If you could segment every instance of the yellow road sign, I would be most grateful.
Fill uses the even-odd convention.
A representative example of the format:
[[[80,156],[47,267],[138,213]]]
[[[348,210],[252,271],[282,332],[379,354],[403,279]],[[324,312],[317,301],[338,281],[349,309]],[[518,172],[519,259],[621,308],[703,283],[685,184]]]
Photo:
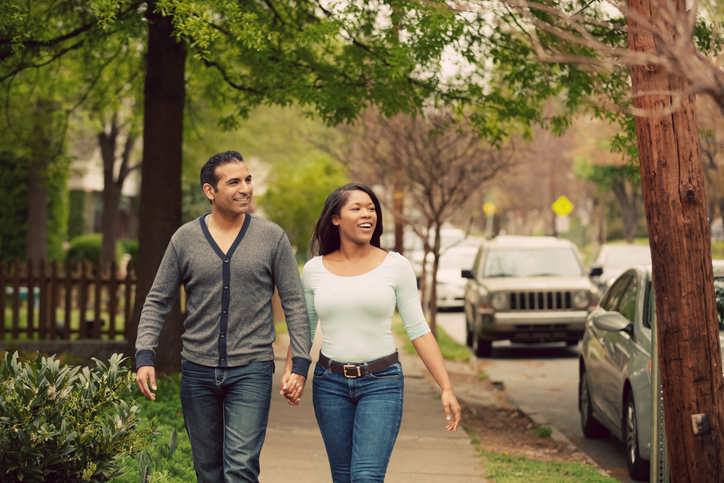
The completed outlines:
[[[491,215],[495,214],[496,208],[495,204],[492,202],[488,201],[483,204],[483,209],[486,215]]]
[[[551,205],[553,212],[560,216],[566,216],[571,213],[574,207],[570,200],[564,196],[561,196]]]

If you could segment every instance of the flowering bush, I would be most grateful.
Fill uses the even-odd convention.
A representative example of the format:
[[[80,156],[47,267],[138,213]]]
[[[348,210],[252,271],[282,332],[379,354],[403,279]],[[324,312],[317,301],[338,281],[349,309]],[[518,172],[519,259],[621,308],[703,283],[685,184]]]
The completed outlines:
[[[122,365],[124,359],[118,354],[112,355],[108,366],[96,359],[97,368],[93,369],[67,366],[63,367],[52,357],[37,356],[33,361],[20,362],[17,353],[5,355],[4,362],[0,361],[0,481],[45,482],[98,482],[107,481],[120,474],[119,456],[137,453],[148,443],[149,437],[155,430],[155,422],[151,422],[146,428],[137,430],[138,418],[138,406],[123,400],[123,393],[130,390],[134,382],[134,373]]]

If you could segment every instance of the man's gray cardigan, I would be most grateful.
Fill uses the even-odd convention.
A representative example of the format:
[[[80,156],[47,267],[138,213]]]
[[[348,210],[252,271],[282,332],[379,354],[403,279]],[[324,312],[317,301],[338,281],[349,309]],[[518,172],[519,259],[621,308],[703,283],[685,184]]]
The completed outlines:
[[[276,337],[273,321],[272,301],[275,285],[278,289],[286,319],[294,363],[292,372],[306,376],[310,363],[310,327],[297,263],[287,236],[278,225],[247,213],[242,227],[236,239],[226,254],[222,252],[209,233],[204,216],[180,227],[170,241],[142,311],[136,344],[137,367],[152,365],[159,336],[166,314],[170,311],[182,284],[187,296],[187,316],[184,325],[182,357],[192,362],[209,367],[239,366],[253,362],[274,360],[272,344]]]

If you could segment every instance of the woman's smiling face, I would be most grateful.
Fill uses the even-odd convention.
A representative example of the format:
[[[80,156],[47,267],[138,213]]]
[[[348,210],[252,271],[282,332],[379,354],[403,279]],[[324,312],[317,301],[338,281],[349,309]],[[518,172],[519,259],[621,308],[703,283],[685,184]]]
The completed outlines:
[[[350,191],[345,205],[341,208],[339,216],[334,215],[332,218],[332,223],[339,228],[340,240],[345,240],[360,244],[369,243],[371,239],[375,229],[377,221],[377,214],[375,206],[370,196],[365,192],[358,190]]]

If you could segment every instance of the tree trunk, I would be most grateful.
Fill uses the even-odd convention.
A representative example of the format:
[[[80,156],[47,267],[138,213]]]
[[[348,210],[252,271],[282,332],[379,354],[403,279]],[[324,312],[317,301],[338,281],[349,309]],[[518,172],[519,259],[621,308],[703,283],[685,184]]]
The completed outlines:
[[[102,238],[102,243],[99,261],[100,269],[104,270],[115,258],[115,250],[117,230],[118,210],[120,198],[120,188],[115,185],[114,169],[116,154],[118,128],[114,118],[110,133],[102,132],[98,136],[103,165],[103,175],[104,183],[102,195],[103,207],[101,226]]]
[[[619,203],[621,209],[625,241],[630,244],[634,242],[635,235],[640,215],[639,206],[639,195],[636,190],[636,186],[630,185],[630,195],[627,191],[625,182],[613,184],[612,189]]]
[[[441,228],[440,223],[435,223],[435,234],[433,250],[433,263],[432,267],[429,305],[430,309],[430,318],[429,323],[432,334],[437,338],[436,315],[437,317],[437,274],[439,266],[441,243]]]
[[[394,224],[395,246],[394,251],[403,255],[404,255],[404,223],[396,217],[394,219]],[[393,183],[393,206],[396,213],[403,213],[404,207],[404,192],[402,188],[398,183]]]
[[[47,170],[48,164],[47,159],[34,159],[31,163],[28,184],[29,193],[28,200],[26,246],[26,258],[35,262],[37,262],[42,259],[47,259],[48,251],[48,235],[47,231],[48,211],[48,198],[47,185],[44,175]]]
[[[28,202],[26,242],[26,258],[35,262],[48,257],[48,233],[47,229],[48,217],[48,184],[45,178],[50,161],[51,152],[52,108],[52,103],[44,100],[37,101],[35,116],[35,128],[36,143],[32,150],[32,157],[28,181]]]
[[[722,459],[724,423],[721,412],[724,402],[722,370],[707,214],[704,179],[700,155],[695,105],[693,96],[686,99],[676,113],[660,117],[636,117],[636,124],[644,196],[655,282],[659,353],[669,457],[672,482],[724,482],[724,463]],[[669,75],[659,67],[640,66],[631,68],[633,95],[645,92],[682,92],[685,86],[681,79]],[[655,50],[656,39],[629,18],[629,45],[632,50],[650,52]],[[649,21],[662,22],[663,9],[648,0],[628,0],[628,6]],[[671,106],[671,96],[652,94],[635,98],[636,107],[653,111]],[[706,413],[712,432],[695,436],[692,428],[692,415]],[[684,0],[677,0],[675,4],[679,16],[684,17],[686,13]]]
[[[181,201],[182,197],[181,180],[183,127],[185,92],[185,64],[187,51],[185,44],[176,42],[172,35],[173,29],[171,18],[154,13],[155,4],[152,0],[147,9],[149,33],[144,99],[144,128],[141,196],[139,222],[139,245],[136,295],[133,320],[128,335],[130,344],[135,344],[139,319],[144,302],[171,237],[181,224]],[[180,372],[181,335],[184,329],[178,299],[164,325],[156,352],[155,365],[159,372]]]

